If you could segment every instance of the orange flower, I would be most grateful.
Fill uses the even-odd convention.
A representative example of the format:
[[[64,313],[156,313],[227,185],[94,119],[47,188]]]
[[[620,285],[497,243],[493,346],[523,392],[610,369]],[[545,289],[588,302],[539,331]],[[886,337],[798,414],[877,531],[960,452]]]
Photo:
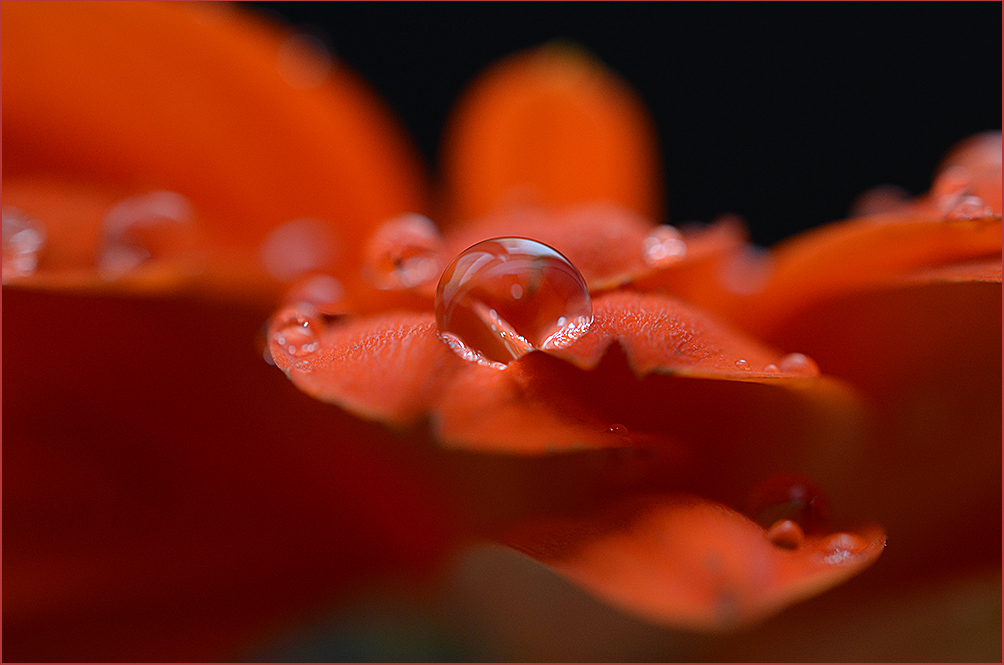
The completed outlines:
[[[477,81],[459,106],[446,139],[443,193],[431,224],[424,177],[393,119],[345,65],[334,66],[312,43],[224,7],[15,2],[4,4],[4,294],[8,306],[4,612],[9,660],[202,659],[236,654],[267,627],[390,570],[427,575],[456,547],[485,538],[500,541],[537,559],[613,606],[657,624],[693,630],[725,631],[763,621],[786,606],[841,583],[874,563],[885,547],[882,525],[894,536],[864,593],[908,579],[936,562],[947,570],[997,565],[997,453],[1000,268],[1000,135],[975,139],[948,158],[930,194],[885,214],[819,229],[763,255],[752,253],[740,224],[726,219],[702,230],[662,227],[651,122],[630,89],[586,55],[555,45],[505,60]],[[285,372],[293,387],[253,347],[262,322],[278,306],[265,333],[265,357]],[[470,247],[496,237],[533,238],[529,241]]]

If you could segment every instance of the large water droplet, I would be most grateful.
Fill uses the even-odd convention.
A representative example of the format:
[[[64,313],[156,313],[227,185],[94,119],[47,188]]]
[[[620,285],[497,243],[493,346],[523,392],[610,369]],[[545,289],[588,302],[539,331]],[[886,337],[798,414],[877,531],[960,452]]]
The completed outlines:
[[[12,207],[2,207],[2,281],[5,283],[11,279],[32,275],[37,270],[39,255],[45,243],[45,232],[43,227],[22,210]]]
[[[430,283],[438,277],[444,263],[443,254],[444,250],[443,241],[435,224],[428,218],[420,214],[408,213],[384,223],[369,240],[366,250],[366,259],[363,269],[364,278],[376,288],[384,290],[398,290],[411,289]]]
[[[285,352],[294,357],[300,357],[316,352],[320,345],[319,336],[323,329],[324,323],[319,313],[311,306],[305,303],[301,303],[283,310],[274,318],[272,327],[273,331],[272,338]]]
[[[106,214],[103,221],[103,239],[97,266],[99,273],[107,279],[117,278],[134,269],[156,255],[170,253],[185,244],[186,226],[191,223],[192,205],[186,197],[175,192],[165,191],[154,191],[124,199],[115,204]]]
[[[686,254],[687,246],[681,234],[674,226],[662,225],[655,228],[643,242],[643,259],[648,266],[655,268],[664,268],[682,259]]]
[[[828,525],[830,512],[826,497],[818,487],[803,479],[788,475],[780,475],[768,479],[758,485],[750,494],[746,511],[755,521],[766,529],[770,529],[779,523],[787,520],[793,522],[805,533],[819,533],[824,531]],[[787,526],[778,528],[782,531],[790,531]]]
[[[781,519],[772,524],[767,530],[767,538],[776,546],[785,549],[797,549],[804,541],[804,533],[801,527],[798,523],[790,519]]]
[[[540,242],[523,238],[497,238],[477,243],[460,254],[443,272],[436,294],[436,316],[441,337],[459,354],[469,360],[480,360],[503,365],[534,349],[560,348],[571,343],[585,332],[592,321],[592,306],[587,286],[579,271],[558,251]]]

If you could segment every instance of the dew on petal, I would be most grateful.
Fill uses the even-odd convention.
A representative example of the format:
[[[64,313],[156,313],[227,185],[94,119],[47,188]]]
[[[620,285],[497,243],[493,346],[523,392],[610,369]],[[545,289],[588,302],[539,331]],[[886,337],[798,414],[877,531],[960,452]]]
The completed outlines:
[[[735,363],[736,368],[741,370],[748,371],[751,369],[750,363],[745,359],[737,359]]]
[[[437,227],[428,217],[414,213],[409,213],[385,222],[368,241],[362,275],[374,287],[383,290],[407,290],[430,284],[439,276],[445,262],[443,258],[444,245]]]
[[[778,365],[779,370],[784,373],[808,376],[818,376],[820,372],[818,367],[814,361],[806,355],[799,353],[791,353],[782,358]]]
[[[324,322],[319,312],[311,306],[305,303],[301,303],[297,305],[289,307],[277,314],[273,320],[272,331],[272,338],[278,346],[291,356],[300,357],[316,352],[320,346],[319,336],[323,329]]]
[[[778,365],[772,363],[765,366],[762,371],[769,374],[773,374],[778,373],[779,369]]]
[[[299,33],[290,36],[281,44],[278,50],[276,64],[280,77],[290,86],[297,89],[314,89],[324,84],[334,66],[334,61],[323,41],[314,35]]]
[[[309,272],[321,270],[330,267],[337,257],[338,249],[338,237],[333,225],[324,220],[312,218],[299,218],[287,222],[273,229],[262,242],[259,253],[262,263],[269,274],[279,282],[289,282]]]
[[[340,281],[331,275],[323,274],[314,274],[299,280],[292,285],[286,293],[284,302],[291,303],[306,303],[312,306],[321,314],[331,316],[343,313],[342,305],[344,294],[344,289]]]
[[[653,268],[664,268],[680,260],[686,255],[687,245],[682,235],[674,226],[662,225],[655,228],[643,241],[643,258],[646,264]]]
[[[747,503],[747,513],[755,521],[768,530],[780,522],[790,521],[796,524],[803,533],[824,533],[828,525],[830,512],[828,502],[822,491],[815,485],[801,478],[789,475],[779,475],[767,479],[759,484],[751,491]]]
[[[97,270],[106,279],[115,279],[137,268],[150,259],[177,249],[184,244],[184,236],[189,232],[193,211],[190,201],[184,196],[175,192],[159,190],[129,197],[115,204],[104,216],[102,242],[97,261]]]
[[[440,335],[457,353],[469,360],[480,358],[502,366],[532,350],[564,347],[578,339],[592,323],[592,306],[587,286],[581,274],[563,255],[545,244],[525,238],[497,238],[477,243],[460,254],[445,270],[439,282],[436,295],[436,317]]]
[[[838,533],[829,537],[824,545],[825,554],[824,561],[829,564],[838,565],[846,562],[861,552],[866,548],[866,544],[864,540],[854,534],[846,533]]]
[[[804,542],[804,533],[800,525],[792,519],[781,519],[772,524],[767,530],[767,536],[771,543],[778,547],[791,550],[796,549]]]
[[[2,280],[5,284],[11,279],[32,275],[38,267],[39,256],[45,244],[46,234],[42,225],[22,210],[12,207],[2,207],[2,241],[3,245],[2,268]]]
[[[976,195],[964,195],[959,197],[946,207],[945,214],[945,219],[952,221],[961,221],[986,218],[994,215],[993,208]]]
[[[615,423],[608,428],[609,432],[618,436],[625,437],[629,436],[629,431],[627,427],[619,423]]]

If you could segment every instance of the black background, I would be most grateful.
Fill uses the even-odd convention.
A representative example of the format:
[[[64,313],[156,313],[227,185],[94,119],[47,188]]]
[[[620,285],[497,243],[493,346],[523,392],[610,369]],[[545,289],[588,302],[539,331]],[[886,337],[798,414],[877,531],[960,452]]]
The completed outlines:
[[[927,189],[935,165],[953,143],[975,132],[1001,128],[1001,3],[617,3],[253,3],[253,9],[321,36],[340,60],[360,72],[394,109],[433,168],[440,132],[451,107],[464,88],[483,68],[502,56],[556,39],[570,40],[587,48],[630,83],[648,105],[659,128],[670,222],[707,220],[724,211],[745,216],[756,241],[765,245],[801,229],[844,217],[854,197],[874,185],[892,182],[916,194]]]

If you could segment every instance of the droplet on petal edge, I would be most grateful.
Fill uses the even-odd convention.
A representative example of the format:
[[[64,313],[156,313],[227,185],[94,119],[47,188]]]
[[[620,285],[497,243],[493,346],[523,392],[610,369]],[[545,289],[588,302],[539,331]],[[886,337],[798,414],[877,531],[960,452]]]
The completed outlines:
[[[540,242],[523,238],[497,238],[477,243],[460,254],[443,273],[436,292],[436,316],[440,337],[464,359],[502,367],[532,350],[562,348],[577,340],[592,324],[592,307],[589,292],[583,277],[571,262],[556,250]]]
[[[43,226],[24,211],[13,207],[3,207],[2,212],[2,243],[3,247],[2,264],[2,280],[5,284],[12,279],[33,275],[37,269],[40,254],[45,245],[46,235]]]
[[[947,208],[945,214],[945,219],[951,221],[961,221],[986,218],[994,215],[993,208],[978,197],[973,195],[963,195],[954,200]]]
[[[647,266],[654,268],[664,268],[682,259],[686,255],[687,245],[682,235],[674,226],[662,225],[653,229],[651,234],[643,240],[643,259]]]
[[[185,231],[184,227],[191,224],[193,211],[190,201],[184,196],[175,192],[159,190],[129,197],[115,204],[106,214],[103,220],[103,233],[102,244],[97,261],[98,272],[105,279],[116,279],[137,268],[150,259],[169,252],[180,246],[177,236]]]
[[[301,303],[283,310],[274,317],[272,327],[273,331],[272,338],[281,349],[291,356],[296,357],[302,357],[316,352],[320,346],[319,336],[323,330],[325,324],[319,312],[309,304]]]
[[[783,519],[777,521],[768,528],[767,532],[767,536],[771,543],[778,547],[791,550],[796,549],[803,543],[805,537],[802,529],[796,521],[789,519]]]
[[[836,565],[843,564],[862,552],[866,547],[865,541],[858,536],[848,533],[836,533],[828,538],[824,546],[825,553],[824,560],[827,564]]]
[[[428,217],[415,213],[409,213],[385,222],[371,237],[366,248],[366,259],[363,268],[363,277],[375,288],[383,290],[402,290],[413,289],[432,282],[438,277],[443,266],[444,245],[437,227]]]
[[[782,358],[778,364],[778,369],[784,373],[806,376],[817,376],[821,373],[815,362],[811,358],[800,353],[791,353]]]
[[[263,240],[259,252],[260,259],[266,270],[275,280],[282,282],[290,282],[310,272],[322,270],[331,266],[338,254],[338,239],[334,226],[325,220],[310,218],[301,218],[288,221],[273,229]]]

